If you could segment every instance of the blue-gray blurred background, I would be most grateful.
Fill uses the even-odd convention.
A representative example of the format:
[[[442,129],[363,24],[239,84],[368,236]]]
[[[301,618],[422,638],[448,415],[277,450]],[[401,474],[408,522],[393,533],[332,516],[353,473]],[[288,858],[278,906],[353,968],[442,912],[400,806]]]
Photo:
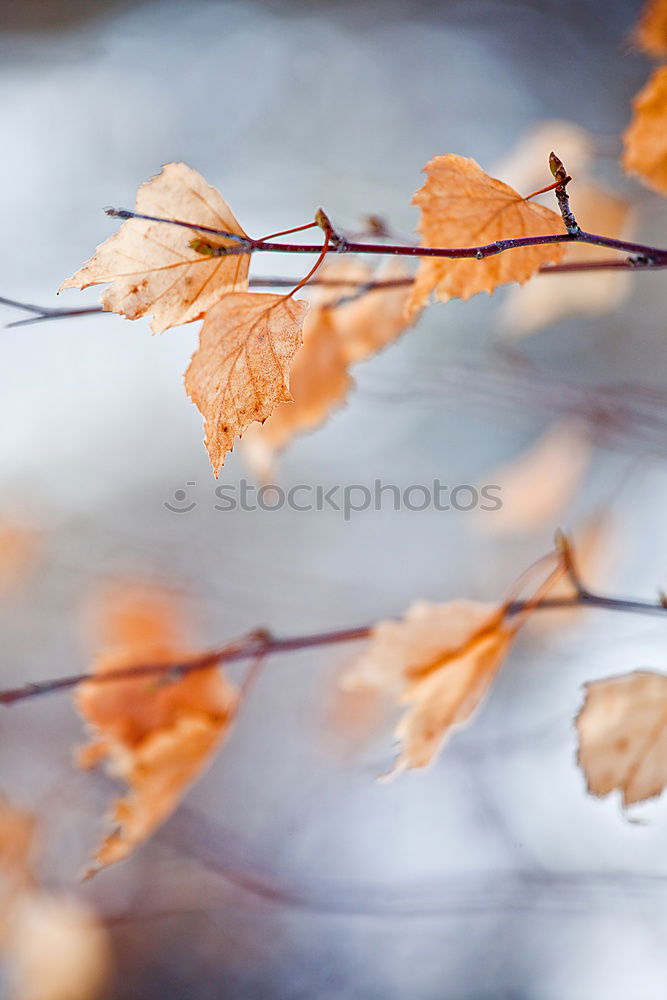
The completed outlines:
[[[615,800],[591,800],[575,764],[574,718],[584,681],[641,666],[665,667],[664,624],[599,614],[583,616],[567,629],[535,630],[516,649],[481,716],[428,772],[376,785],[392,756],[389,724],[353,753],[331,720],[336,671],[352,650],[340,647],[273,659],[253,691],[227,748],[162,834],[125,865],[100,876],[83,892],[112,922],[117,973],[112,997],[403,998],[663,998],[667,989],[667,806],[661,802],[639,811],[646,824],[630,824]],[[56,306],[55,290],[116,227],[100,209],[133,203],[135,187],[169,161],[184,159],[222,191],[246,230],[255,235],[299,224],[321,204],[340,227],[354,228],[363,214],[378,213],[409,234],[417,220],[410,202],[424,164],[438,153],[459,151],[491,169],[526,131],[544,119],[569,118],[593,132],[605,177],[636,204],[640,234],[663,244],[667,214],[658,200],[619,175],[616,162],[631,100],[650,70],[627,40],[640,7],[637,2],[469,0],[446,2],[267,2],[109,3],[4,1],[0,7],[1,295]],[[90,662],[79,624],[81,605],[105,576],[153,576],[189,594],[204,645],[262,624],[284,634],[354,625],[401,612],[414,598],[499,598],[520,569],[548,548],[555,523],[530,536],[494,541],[464,512],[365,511],[357,514],[217,511],[198,413],[184,395],[181,377],[196,341],[196,324],[151,337],[147,323],[106,315],[2,331],[0,339],[0,509],[31,518],[43,532],[42,563],[28,588],[2,605],[2,685],[80,671]],[[583,490],[564,517],[569,525],[612,499],[617,520],[613,590],[648,597],[667,584],[663,407],[657,394],[646,417],[644,386],[667,386],[663,276],[638,274],[629,300],[611,316],[561,321],[513,350],[499,346],[498,296],[432,308],[396,346],[355,369],[356,389],[326,427],[297,441],[279,461],[278,483],[474,483],[536,438],[554,417],[585,409],[602,386],[611,421]],[[71,884],[99,830],[112,783],[73,771],[70,755],[82,732],[66,695],[22,704],[2,714],[0,787],[14,799],[43,813],[49,838],[44,874],[55,885]],[[299,274],[298,262],[260,260],[254,273]],[[198,504],[190,513],[174,514],[163,506],[182,488]],[[250,473],[235,454],[220,478],[229,485]],[[93,291],[61,297],[72,307],[95,302]]]

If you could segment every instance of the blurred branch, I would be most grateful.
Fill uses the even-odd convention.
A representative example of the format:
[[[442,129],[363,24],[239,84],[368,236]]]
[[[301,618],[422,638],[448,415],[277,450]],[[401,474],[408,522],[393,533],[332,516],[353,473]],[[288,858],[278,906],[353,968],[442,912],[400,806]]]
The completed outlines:
[[[69,689],[85,683],[104,684],[136,678],[162,676],[167,682],[176,681],[188,674],[228,663],[250,660],[261,664],[267,656],[370,638],[374,631],[374,625],[367,624],[349,628],[306,635],[279,637],[264,629],[258,629],[218,647],[188,659],[169,663],[153,663],[139,664],[99,673],[82,673],[24,685],[0,691],[0,704],[8,706],[20,701]],[[555,556],[572,584],[573,596],[552,598],[542,597],[536,600],[511,600],[502,607],[506,619],[527,612],[580,607],[591,607],[617,612],[667,616],[667,605],[661,595],[656,603],[596,594],[584,587],[575,571],[571,545],[562,533],[557,534]]]

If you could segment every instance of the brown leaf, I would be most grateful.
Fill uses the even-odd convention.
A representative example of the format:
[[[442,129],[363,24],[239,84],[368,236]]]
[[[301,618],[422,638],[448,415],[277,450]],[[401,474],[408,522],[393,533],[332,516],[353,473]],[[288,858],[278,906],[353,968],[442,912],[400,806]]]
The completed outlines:
[[[112,818],[118,827],[103,842],[94,857],[97,868],[121,861],[152,834],[176,808],[187,789],[201,773],[228,732],[237,704],[237,693],[218,668],[211,668],[171,677],[166,668],[164,677],[139,677],[105,683],[85,682],[78,687],[75,697],[77,708],[92,732],[93,740],[79,755],[80,767],[92,767],[104,761],[108,771],[129,787],[128,794],[116,802]],[[109,615],[103,631],[107,644],[117,624],[116,641],[98,657],[94,670],[97,674],[142,664],[174,664],[193,657],[185,643],[179,606],[168,593],[129,588],[109,595]]]
[[[533,532],[546,525],[553,531],[579,486],[590,464],[592,453],[590,438],[584,426],[575,421],[563,421],[551,425],[536,442],[509,462],[487,474],[484,481],[500,487],[501,509],[478,515],[476,522],[479,527],[495,536]]]
[[[526,336],[545,326],[573,315],[601,315],[615,310],[628,295],[632,285],[632,276],[629,272],[601,270],[590,272],[538,275],[526,285],[511,289],[501,310],[501,323],[507,336],[514,339]],[[573,183],[570,188],[571,205],[578,222],[585,231],[617,238],[630,238],[631,207],[626,200],[610,193],[591,182]],[[566,262],[589,261],[609,257],[609,250],[581,243],[567,246],[564,258]]]
[[[500,625],[490,633],[474,641],[469,649],[443,665],[443,669],[412,683],[405,690],[400,702],[409,706],[396,728],[395,735],[403,749],[396,763],[396,767],[426,767],[444,744],[445,737],[452,731],[468,723],[483,702],[514,638],[514,629]]]
[[[204,417],[206,447],[216,477],[228,452],[232,450],[235,437],[242,435],[252,422],[265,420],[280,402],[292,398],[289,389],[289,365],[302,342],[302,328],[308,307],[308,302],[274,294],[231,293],[207,314],[201,330],[199,348],[194,354],[185,376],[186,391]]]
[[[100,297],[103,309],[123,314],[131,320],[152,313],[151,329],[156,332],[201,318],[227,291],[246,289],[250,255],[244,253],[218,256],[204,255],[188,245],[193,238],[201,239],[208,247],[239,248],[237,241],[167,224],[131,219],[123,223],[119,231],[99,246],[95,254],[74,276],[63,283],[60,290],[110,282],[110,286]],[[225,201],[196,171],[183,163],[168,163],[159,174],[140,186],[137,192],[136,211],[148,215],[194,223],[241,236],[246,236]]]
[[[586,684],[585,702],[576,720],[579,739],[578,761],[585,775],[589,792],[601,798],[617,789],[621,792],[624,807],[659,795],[667,783],[667,676],[649,671],[637,671],[631,673]]]
[[[634,33],[637,44],[649,55],[659,58],[667,56],[667,0],[647,0]]]
[[[638,176],[644,184],[662,194],[667,194],[667,66],[663,66],[655,71],[643,89],[638,93],[633,102],[633,118],[623,137],[624,142],[623,165],[625,170]]]
[[[412,201],[421,208],[419,230],[422,235],[422,245],[428,247],[459,248],[487,245],[501,239],[559,234],[565,231],[560,216],[548,208],[526,200],[506,184],[486,174],[473,159],[448,153],[431,161],[426,167],[427,180]],[[421,310],[433,291],[441,302],[456,298],[466,299],[481,292],[492,293],[498,285],[527,281],[545,264],[560,261],[565,250],[560,243],[504,251],[484,260],[468,259],[423,258],[420,262],[415,285],[407,307],[408,314],[412,317]]]
[[[264,423],[250,426],[242,439],[244,453],[251,467],[260,480],[267,481],[271,478],[275,454],[290,442],[294,436],[319,426],[336,406],[343,402],[352,383],[343,349],[335,328],[331,311],[324,309],[312,309],[306,317],[303,329],[303,345],[294,358],[290,373],[289,384],[292,401],[281,402]]]
[[[315,286],[311,307],[303,326],[303,346],[292,363],[290,378],[292,401],[281,403],[264,424],[251,426],[243,439],[244,453],[257,477],[267,482],[272,474],[275,455],[298,434],[314,429],[325,421],[335,407],[343,403],[352,384],[347,365],[368,357],[394,341],[408,325],[403,313],[410,285],[364,291],[362,286],[368,282],[404,280],[409,274],[398,261],[374,271],[356,258],[347,256],[327,261],[318,274],[322,279],[337,281],[336,286]]]
[[[374,628],[370,647],[345,678],[345,686],[351,688],[377,687],[395,696],[399,704],[408,706],[395,731],[401,749],[392,773],[406,767],[425,767],[433,760],[451,732],[467,723],[482,702],[514,638],[516,627],[504,623],[502,607],[470,601],[454,601],[442,604],[417,603],[411,606],[402,621],[382,621]]]

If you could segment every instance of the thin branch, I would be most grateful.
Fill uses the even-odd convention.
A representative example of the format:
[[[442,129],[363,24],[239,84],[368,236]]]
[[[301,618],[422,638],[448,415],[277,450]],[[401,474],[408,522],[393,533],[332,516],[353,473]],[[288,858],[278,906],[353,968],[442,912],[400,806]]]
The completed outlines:
[[[499,240],[488,244],[464,248],[430,247],[346,242],[343,247],[328,250],[332,253],[346,253],[381,256],[390,255],[416,258],[475,259],[481,260],[509,250],[542,245],[580,243],[604,247],[624,252],[642,260],[644,267],[667,266],[667,249],[659,248],[644,244],[616,239],[579,230],[576,234],[567,232],[548,235]],[[282,244],[265,241],[253,241],[249,252],[260,252],[302,254],[320,254],[322,245],[296,244]],[[220,248],[220,254],[237,253],[235,249]]]
[[[643,260],[646,267],[667,266],[667,249],[629,241],[620,240],[583,231],[575,224],[576,230],[544,236],[531,236],[499,240],[487,244],[464,248],[451,248],[390,244],[374,244],[344,240],[328,249],[328,253],[347,253],[380,256],[405,256],[414,258],[477,259],[481,260],[509,250],[544,245],[579,242],[625,252]],[[244,240],[239,236],[178,220],[173,220],[161,217],[143,216],[126,209],[107,209],[107,213],[124,219],[136,217],[206,232],[219,237],[235,239],[239,245],[234,247],[207,246],[207,256],[226,256],[259,252],[319,255],[322,251],[322,244],[275,243],[269,240],[248,238]]]
[[[550,157],[550,166],[556,182],[553,186],[566,229],[564,233],[499,240],[485,245],[463,248],[426,247],[416,245],[376,244],[352,241],[342,238],[332,241],[328,253],[349,253],[381,256],[390,255],[423,258],[431,257],[450,259],[476,258],[481,260],[509,250],[551,244],[579,242],[621,251],[630,254],[646,267],[667,266],[667,249],[613,238],[582,231],[570,209],[566,187],[570,180],[561,161],[552,153]],[[191,229],[235,241],[238,245],[234,247],[206,245],[206,256],[223,256],[259,252],[319,255],[322,251],[322,245],[304,244],[276,243],[268,239],[253,239],[179,220],[143,215],[130,210],[108,208],[105,213],[124,219],[137,218]],[[321,208],[317,213],[329,222]],[[307,227],[296,227],[295,231]]]
[[[83,673],[25,685],[0,691],[0,705],[8,706],[37,696],[51,694],[75,687],[82,683],[105,684],[129,679],[164,675],[168,680],[174,680],[193,672],[204,670],[225,663],[262,659],[269,655],[290,653],[301,650],[371,638],[374,626],[367,624],[350,628],[304,635],[277,637],[263,630],[258,630],[189,659],[169,664],[140,664],[99,673]],[[595,594],[580,585],[580,589],[572,597],[544,598],[538,601],[514,600],[505,605],[505,614],[510,618],[526,611],[540,611],[581,607],[593,607],[608,611],[666,616],[667,606],[659,600],[655,603]]]

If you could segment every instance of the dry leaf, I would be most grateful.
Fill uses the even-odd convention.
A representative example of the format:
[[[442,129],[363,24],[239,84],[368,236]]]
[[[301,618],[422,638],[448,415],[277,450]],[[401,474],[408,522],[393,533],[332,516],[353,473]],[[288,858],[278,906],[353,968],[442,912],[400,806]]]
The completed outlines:
[[[216,477],[228,452],[232,450],[235,437],[242,435],[252,422],[265,420],[280,402],[292,398],[289,389],[289,366],[302,342],[302,328],[308,307],[308,302],[274,294],[233,293],[228,295],[207,314],[201,330],[199,348],[195,352],[185,376],[186,391],[204,417],[206,448]]]
[[[483,481],[499,486],[502,505],[500,509],[478,515],[476,521],[478,527],[495,535],[507,535],[535,531],[545,526],[554,529],[581,483],[591,461],[592,447],[589,436],[584,426],[574,421],[563,421],[551,425],[536,442],[507,464],[489,473]]]
[[[249,427],[242,440],[244,453],[252,469],[260,480],[268,481],[272,473],[274,457],[295,435],[312,429],[321,424],[335,407],[343,402],[352,383],[340,340],[335,329],[331,310],[321,309],[310,309],[303,327],[303,345],[294,358],[290,373],[289,386],[293,401],[281,402],[264,423]]]
[[[103,842],[94,857],[98,868],[123,860],[161,825],[178,805],[187,788],[197,779],[228,732],[237,704],[237,693],[218,668],[210,668],[176,677],[140,677],[106,683],[85,682],[77,688],[76,703],[94,738],[82,752],[79,760],[81,767],[94,767],[103,760],[109,773],[123,781],[129,788],[128,794],[116,802],[112,818],[117,827]],[[97,659],[94,672],[98,674],[141,664],[174,664],[193,657],[185,643],[179,607],[172,596],[157,590],[152,594],[130,588],[111,596],[109,620],[105,629],[107,643],[115,621],[119,626],[116,642]]]
[[[109,978],[111,963],[110,947],[106,932],[86,906],[75,900],[34,891],[23,895],[13,908],[4,945],[11,1000],[93,1000],[101,994]]]
[[[275,455],[298,434],[311,430],[323,423],[335,407],[343,403],[352,384],[347,365],[372,355],[395,340],[408,324],[403,314],[409,286],[400,286],[363,292],[361,286],[372,281],[404,280],[409,274],[398,261],[374,271],[355,257],[334,257],[318,272],[321,279],[336,281],[336,286],[315,286],[311,306],[303,327],[303,344],[292,364],[290,374],[292,401],[281,403],[264,424],[251,426],[243,437],[243,449],[249,464],[259,479],[267,482],[272,474]]]
[[[667,0],[647,0],[634,34],[637,44],[649,55],[659,58],[667,56]]]
[[[592,794],[602,797],[617,789],[621,792],[624,807],[659,795],[667,783],[667,676],[649,671],[638,671],[587,684],[584,704],[576,721],[579,739],[578,761],[586,777],[588,789]]]
[[[625,300],[632,286],[631,272],[601,271],[538,275],[527,284],[510,290],[500,313],[500,320],[506,335],[512,339],[523,337],[547,325],[573,315],[600,315],[613,311]],[[584,181],[570,186],[570,203],[578,222],[585,231],[617,238],[629,238],[631,213],[629,202],[607,192],[593,183]],[[609,250],[580,243],[567,246],[564,258],[566,262],[591,261],[609,257]]]
[[[595,143],[592,135],[580,126],[570,121],[554,119],[540,122],[526,132],[518,141],[508,155],[495,165],[493,172],[516,190],[532,191],[545,185],[545,177],[548,169],[550,152],[555,151],[577,183],[589,171],[595,152]]]
[[[426,767],[444,744],[444,739],[452,731],[468,723],[482,704],[514,638],[514,629],[500,625],[490,634],[475,640],[467,651],[444,664],[441,670],[412,683],[405,690],[400,702],[409,706],[396,728],[395,735],[403,748],[395,767]]]
[[[238,248],[239,242],[177,226],[131,219],[123,223],[119,231],[99,246],[94,255],[74,276],[63,283],[61,289],[87,287],[91,285],[110,282],[100,299],[103,308],[135,319],[147,314],[153,314],[152,331],[157,332],[201,318],[226,292],[246,289],[250,256],[246,253],[217,256],[204,255],[188,245],[193,238],[201,239],[208,247]],[[159,174],[140,186],[137,192],[136,211],[147,215],[193,223],[241,236],[246,236],[223,198],[194,170],[183,163],[168,163]]]
[[[662,194],[667,194],[667,66],[663,66],[655,71],[643,89],[638,93],[633,102],[633,118],[623,137],[624,141],[623,165],[625,170],[638,176],[644,184]]]
[[[501,239],[564,233],[562,218],[550,209],[526,200],[506,184],[486,174],[473,159],[449,154],[435,159],[426,165],[427,180],[412,201],[422,209],[419,227],[424,247],[460,248],[486,245]],[[499,285],[527,281],[545,264],[559,262],[565,250],[560,243],[504,251],[484,260],[429,258],[421,259],[414,288],[407,307],[408,314],[413,318],[424,306],[433,291],[441,302],[456,298],[466,299],[480,292],[492,293]]]
[[[504,623],[502,607],[470,601],[455,601],[442,604],[414,603],[400,622],[383,621],[374,628],[369,650],[359,659],[344,680],[347,688],[379,688],[395,695],[399,704],[408,706],[395,731],[401,749],[392,773],[406,767],[425,767],[433,760],[449,734],[469,721],[482,702],[514,638],[516,627]]]

